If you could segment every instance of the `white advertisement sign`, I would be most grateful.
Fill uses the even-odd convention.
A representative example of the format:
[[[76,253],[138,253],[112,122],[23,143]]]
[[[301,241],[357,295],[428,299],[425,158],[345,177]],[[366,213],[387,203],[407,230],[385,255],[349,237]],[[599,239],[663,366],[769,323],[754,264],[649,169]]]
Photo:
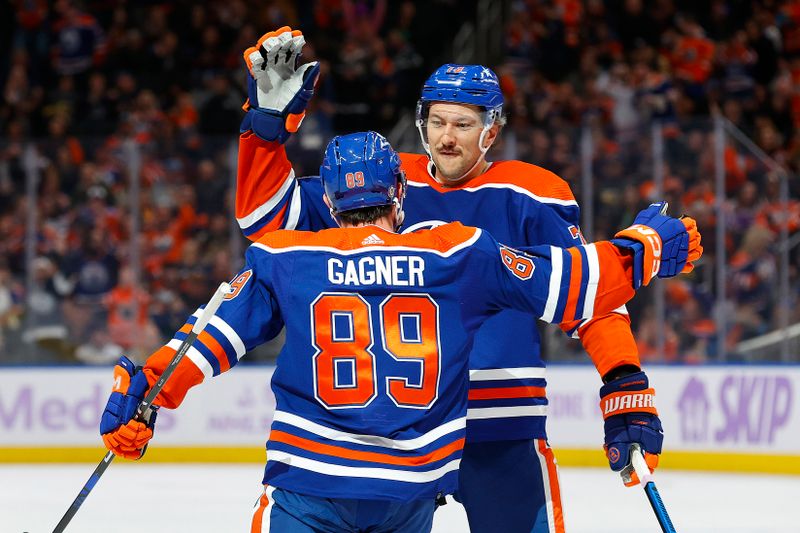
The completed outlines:
[[[770,366],[669,367],[650,366],[647,371],[656,392],[656,402],[665,429],[665,448],[676,450],[695,451],[800,454],[800,366]],[[28,447],[89,446],[100,444],[97,423],[111,389],[111,368],[13,369],[0,369],[0,447]],[[202,384],[191,391],[182,406],[176,412],[163,409],[159,412],[157,428],[159,444],[179,446],[264,446],[274,408],[274,398],[268,384],[273,368],[244,366]],[[551,444],[555,447],[595,449],[602,444],[603,432],[598,403],[599,376],[590,366],[551,366],[547,375],[550,402],[548,428]]]
[[[722,366],[710,367],[688,366],[677,367],[651,366],[646,371],[656,392],[656,404],[665,432],[665,448],[672,450],[721,452],[800,454],[800,366]],[[550,402],[548,433],[553,447],[594,448],[603,442],[603,425],[599,407],[599,377],[592,367],[555,367],[548,368],[548,395]]]
[[[112,368],[16,369],[0,369],[0,447],[47,446],[83,446],[100,444],[99,419],[111,390]],[[157,424],[158,440],[160,444],[187,446],[218,446],[263,445],[266,440],[275,405],[274,397],[268,384],[274,367],[241,367],[203,383],[190,391],[180,408],[174,411],[159,409]]]

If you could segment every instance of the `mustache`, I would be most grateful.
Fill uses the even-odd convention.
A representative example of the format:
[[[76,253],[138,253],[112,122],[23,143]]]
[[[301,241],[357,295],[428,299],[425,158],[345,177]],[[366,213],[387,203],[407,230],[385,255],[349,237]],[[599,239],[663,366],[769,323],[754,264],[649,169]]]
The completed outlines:
[[[460,155],[461,154],[461,150],[457,148],[453,147],[454,148],[445,147],[440,145],[435,147],[436,151],[440,153],[444,153]]]

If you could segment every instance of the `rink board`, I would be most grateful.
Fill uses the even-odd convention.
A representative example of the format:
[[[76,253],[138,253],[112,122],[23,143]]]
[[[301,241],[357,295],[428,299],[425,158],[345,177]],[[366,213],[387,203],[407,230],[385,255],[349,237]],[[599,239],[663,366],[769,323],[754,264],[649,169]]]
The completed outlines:
[[[665,430],[663,468],[784,473],[800,474],[800,366],[650,366],[648,370]],[[0,462],[95,462],[104,452],[97,431],[98,420],[110,389],[111,371],[107,368],[68,367],[64,368],[0,368]],[[267,384],[274,368],[265,366],[239,367],[192,390],[178,411],[160,410],[156,436],[145,460],[169,462],[264,462],[265,442],[274,407],[274,398]],[[561,465],[602,466],[605,461],[600,447],[603,436],[597,394],[599,379],[591,366],[550,366],[547,373],[549,402],[549,438]]]

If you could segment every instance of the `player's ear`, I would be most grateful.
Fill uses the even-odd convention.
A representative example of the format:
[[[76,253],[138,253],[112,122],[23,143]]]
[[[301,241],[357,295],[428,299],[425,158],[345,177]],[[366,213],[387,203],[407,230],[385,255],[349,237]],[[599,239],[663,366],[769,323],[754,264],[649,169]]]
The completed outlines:
[[[492,145],[496,139],[499,133],[501,128],[499,124],[495,123],[489,129],[486,134],[484,138],[483,144],[483,148],[488,150]]]
[[[331,218],[337,223],[337,225],[341,226],[341,222],[340,220],[336,215],[326,194],[324,192],[322,196],[322,197],[325,204],[328,208],[330,213]]]

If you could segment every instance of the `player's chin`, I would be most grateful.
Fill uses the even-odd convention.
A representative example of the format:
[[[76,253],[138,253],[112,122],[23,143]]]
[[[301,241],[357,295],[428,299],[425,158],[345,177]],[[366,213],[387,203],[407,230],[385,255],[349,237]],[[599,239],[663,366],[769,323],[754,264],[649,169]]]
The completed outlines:
[[[463,171],[458,170],[451,172],[440,171],[439,167],[437,167],[437,176],[443,184],[456,185],[463,181]]]
[[[437,172],[437,177],[446,182],[458,182],[462,177],[465,170],[460,156],[446,156],[438,155],[434,160]]]

